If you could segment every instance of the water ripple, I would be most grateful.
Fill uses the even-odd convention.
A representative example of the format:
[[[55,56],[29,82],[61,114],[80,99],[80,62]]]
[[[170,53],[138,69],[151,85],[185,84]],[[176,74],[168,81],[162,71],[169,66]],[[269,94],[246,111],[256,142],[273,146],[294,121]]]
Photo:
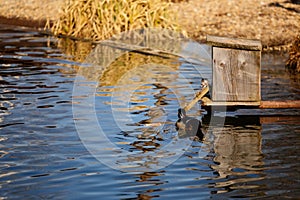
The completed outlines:
[[[146,67],[151,76],[144,76],[146,70],[136,70],[136,74],[125,82],[116,85],[107,83],[115,77],[102,77],[103,84],[98,85],[95,95],[95,111],[100,124],[109,139],[121,149],[135,153],[130,157],[122,157],[121,153],[115,149],[105,149],[108,156],[112,156],[130,172],[114,170],[96,160],[85,148],[77,134],[74,122],[83,121],[88,124],[84,129],[89,130],[89,118],[73,118],[72,106],[77,105],[84,111],[88,105],[80,104],[82,99],[88,97],[88,93],[77,96],[73,94],[73,85],[77,71],[75,65],[86,67],[83,63],[74,62],[58,48],[56,39],[43,35],[36,31],[18,27],[0,25],[0,182],[0,198],[17,199],[81,199],[85,198],[96,199],[227,199],[235,198],[258,199],[284,198],[297,199],[299,195],[299,165],[300,143],[299,137],[300,129],[298,111],[294,110],[278,111],[277,116],[272,116],[275,111],[264,111],[265,117],[257,117],[263,112],[254,110],[232,114],[225,119],[225,126],[220,126],[221,117],[207,118],[198,111],[199,105],[188,114],[203,121],[203,130],[206,134],[205,140],[201,142],[192,138],[179,136],[174,125],[177,119],[177,111],[180,101],[189,101],[193,96],[191,91],[199,91],[200,75],[206,78],[211,78],[211,69],[207,66],[197,66],[186,63],[179,59],[176,64],[172,63],[172,71],[163,70],[159,67]],[[299,80],[285,73],[283,62],[271,62],[276,59],[284,59],[277,56],[271,59],[267,56],[263,58],[262,75],[262,97],[269,100],[280,99],[300,99]],[[158,164],[149,155],[155,155],[159,158],[175,153],[169,149],[164,152],[158,151],[172,141],[184,145],[191,144],[176,161],[162,169],[150,172],[130,171],[133,167]],[[84,77],[81,86],[87,88],[100,80],[90,80],[87,74],[79,74]],[[124,96],[129,91],[133,91],[128,101],[128,107],[124,108]],[[113,116],[112,107],[122,116],[117,122]],[[104,74],[108,75],[114,73],[114,69],[107,69]],[[132,55],[147,61],[147,56]],[[126,72],[124,66],[118,69]],[[186,90],[189,85],[192,89]]]

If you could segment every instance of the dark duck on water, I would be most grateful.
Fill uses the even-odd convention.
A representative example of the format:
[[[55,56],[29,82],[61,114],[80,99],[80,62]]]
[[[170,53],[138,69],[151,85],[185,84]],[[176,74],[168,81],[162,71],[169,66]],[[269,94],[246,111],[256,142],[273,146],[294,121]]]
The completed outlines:
[[[201,129],[202,127],[202,126],[201,122],[197,119],[190,117],[189,118],[186,114],[186,112],[184,109],[180,108],[179,110],[178,108],[178,119],[175,125],[176,125],[176,130],[179,131],[179,130],[184,131],[184,135],[187,136],[196,136],[201,140],[203,140],[204,136],[204,135]]]

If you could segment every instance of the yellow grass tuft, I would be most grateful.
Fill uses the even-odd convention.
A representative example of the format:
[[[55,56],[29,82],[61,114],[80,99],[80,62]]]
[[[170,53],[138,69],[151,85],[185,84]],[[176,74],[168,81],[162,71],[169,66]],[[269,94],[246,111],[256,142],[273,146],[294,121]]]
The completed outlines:
[[[180,30],[177,20],[176,13],[169,8],[171,3],[158,0],[68,0],[62,10],[62,13],[59,19],[55,22],[51,28],[51,31],[56,35],[65,35],[80,38],[88,38],[94,40],[100,40],[107,39],[116,34],[120,34],[121,32],[145,28],[164,28],[176,31]]]
[[[290,71],[295,73],[300,73],[300,36],[299,34],[293,43],[293,44],[289,52],[289,58],[286,64],[286,66],[289,70]]]

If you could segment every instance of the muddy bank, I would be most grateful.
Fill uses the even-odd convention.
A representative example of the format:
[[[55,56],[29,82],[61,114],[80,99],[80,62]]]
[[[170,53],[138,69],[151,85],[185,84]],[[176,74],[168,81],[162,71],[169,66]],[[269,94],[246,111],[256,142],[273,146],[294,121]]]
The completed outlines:
[[[179,18],[179,22],[189,35],[192,38],[199,41],[203,41],[207,34],[213,35],[254,39],[260,39],[264,47],[269,49],[286,50],[287,48],[300,32],[300,5],[284,0],[275,1],[271,0],[253,0],[249,1],[231,0],[190,0],[172,4],[172,9],[178,10]],[[58,19],[60,10],[66,0],[0,0],[0,22],[8,24],[21,25],[35,27],[43,27],[48,19],[52,21]]]

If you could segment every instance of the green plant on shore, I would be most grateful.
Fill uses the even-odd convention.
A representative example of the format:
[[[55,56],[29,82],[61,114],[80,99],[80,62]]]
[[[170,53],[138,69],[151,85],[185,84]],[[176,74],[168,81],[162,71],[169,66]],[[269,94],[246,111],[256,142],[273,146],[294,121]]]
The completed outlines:
[[[289,58],[286,64],[286,67],[292,72],[300,73],[300,35],[298,35],[293,44],[289,52]]]
[[[51,30],[55,35],[65,35],[80,38],[86,38],[94,40],[100,40],[107,39],[122,32],[136,29],[149,28],[164,28],[176,31],[180,30],[177,20],[176,13],[169,8],[171,2],[166,2],[159,0],[68,0],[62,10],[60,18],[52,25]]]

